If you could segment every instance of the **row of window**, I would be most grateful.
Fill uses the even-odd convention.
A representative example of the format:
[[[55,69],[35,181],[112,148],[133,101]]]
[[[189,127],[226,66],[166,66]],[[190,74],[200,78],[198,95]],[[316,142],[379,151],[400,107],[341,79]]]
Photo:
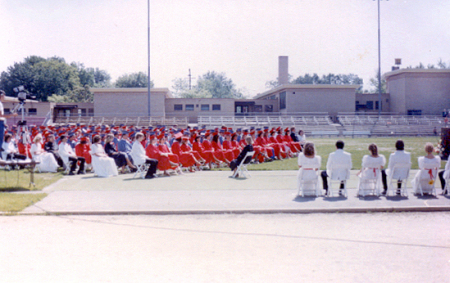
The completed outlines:
[[[184,110],[187,111],[194,111],[194,104],[188,104],[184,105]],[[210,105],[208,104],[201,104],[200,106],[200,110],[203,111],[210,111]],[[174,104],[174,111],[183,111],[183,104]],[[219,104],[212,104],[212,111],[220,111],[221,109],[221,105]],[[198,108],[199,106],[197,103],[196,107]]]
[[[29,109],[24,109],[24,114],[27,114],[27,112],[29,116],[33,116],[37,115],[37,109],[35,108],[27,108]],[[11,110],[9,108],[5,108],[4,111],[5,114],[11,114]],[[20,114],[21,114],[22,109],[18,109],[17,113]]]

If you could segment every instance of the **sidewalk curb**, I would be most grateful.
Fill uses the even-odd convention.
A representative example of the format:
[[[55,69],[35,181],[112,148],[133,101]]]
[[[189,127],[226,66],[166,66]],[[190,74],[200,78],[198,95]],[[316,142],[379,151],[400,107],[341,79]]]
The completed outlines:
[[[119,215],[190,215],[213,214],[301,214],[324,213],[381,213],[404,212],[450,212],[450,206],[437,206],[435,207],[396,207],[374,208],[346,208],[336,209],[332,208],[328,209],[264,209],[220,210],[194,210],[160,211],[90,211],[76,212],[64,211],[60,212],[56,211],[52,212],[32,213],[26,213],[18,212],[13,215],[28,216],[58,216],[79,215],[96,216]],[[10,215],[5,213],[0,215]]]

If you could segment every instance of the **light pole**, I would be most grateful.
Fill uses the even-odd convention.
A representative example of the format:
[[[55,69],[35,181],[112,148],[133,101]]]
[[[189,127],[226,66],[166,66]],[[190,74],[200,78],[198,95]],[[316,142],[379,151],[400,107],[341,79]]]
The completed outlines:
[[[151,107],[150,96],[150,87],[151,89],[150,81],[151,83],[150,74],[150,0],[148,0],[148,82],[147,92],[148,98],[148,116],[150,117],[151,112],[150,107]]]
[[[381,79],[381,60],[380,41],[381,37],[380,26],[380,0],[377,0],[378,8],[378,115],[380,118],[381,114],[381,94],[382,90]],[[387,1],[389,0],[385,0]]]

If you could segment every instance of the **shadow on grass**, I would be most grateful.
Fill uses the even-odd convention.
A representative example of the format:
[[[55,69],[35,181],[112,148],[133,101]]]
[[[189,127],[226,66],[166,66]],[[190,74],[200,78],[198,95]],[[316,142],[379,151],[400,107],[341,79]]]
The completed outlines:
[[[26,192],[31,191],[31,189],[29,189],[22,187],[5,187],[7,188],[2,188],[1,187],[0,192],[23,192],[27,191]]]

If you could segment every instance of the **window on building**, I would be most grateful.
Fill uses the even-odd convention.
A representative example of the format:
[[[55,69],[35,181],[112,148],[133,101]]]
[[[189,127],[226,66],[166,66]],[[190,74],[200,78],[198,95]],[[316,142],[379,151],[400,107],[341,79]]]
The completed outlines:
[[[273,112],[273,105],[265,105],[265,112]]]
[[[286,109],[286,92],[281,92],[279,95],[280,110],[282,109]]]
[[[88,115],[90,116],[94,116],[94,109],[93,108],[89,108],[88,111]]]
[[[185,111],[194,111],[194,105],[192,104],[186,104],[185,107]]]
[[[8,108],[4,108],[4,114],[11,114],[10,109]]]
[[[373,110],[373,101],[367,101],[366,104],[366,109]]]
[[[28,115],[31,116],[36,116],[37,114],[37,109],[35,108],[29,108],[28,111]]]
[[[86,116],[86,109],[78,108],[78,116]]]
[[[174,111],[182,111],[183,109],[183,105],[181,104],[175,104],[174,107]]]
[[[262,112],[262,105],[255,105],[254,108],[254,112]]]
[[[379,107],[379,101],[376,101],[375,104],[375,109],[377,109],[378,111]],[[381,103],[381,105],[382,105],[382,104]]]
[[[202,104],[201,107],[201,111],[209,111],[210,109],[210,105],[208,104]]]
[[[221,105],[219,104],[213,104],[212,106],[212,110],[215,111],[220,111],[221,109]]]

